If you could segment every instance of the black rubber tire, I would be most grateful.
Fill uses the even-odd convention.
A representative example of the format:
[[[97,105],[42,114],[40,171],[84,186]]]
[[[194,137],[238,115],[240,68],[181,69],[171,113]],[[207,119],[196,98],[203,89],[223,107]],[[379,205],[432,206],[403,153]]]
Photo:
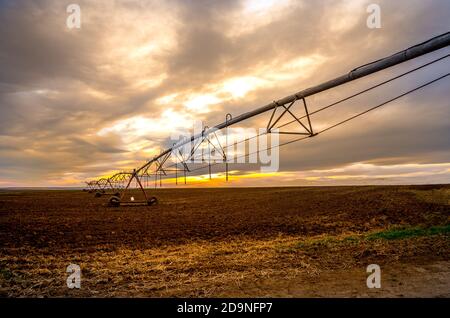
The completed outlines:
[[[156,197],[151,197],[147,202],[149,206],[150,206],[154,205],[158,203],[158,201]]]
[[[109,205],[115,207],[119,207],[120,205],[120,197],[118,196],[112,196],[109,200]]]

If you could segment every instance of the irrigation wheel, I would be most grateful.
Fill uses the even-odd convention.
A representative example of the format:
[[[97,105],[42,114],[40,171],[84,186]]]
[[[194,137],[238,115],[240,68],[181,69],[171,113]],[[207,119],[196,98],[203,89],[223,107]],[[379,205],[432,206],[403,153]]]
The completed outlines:
[[[109,200],[109,205],[115,207],[119,207],[120,205],[120,201],[121,201],[119,196],[114,196],[116,195],[112,196]]]
[[[156,197],[151,197],[147,202],[149,206],[151,206],[157,204],[158,201]]]

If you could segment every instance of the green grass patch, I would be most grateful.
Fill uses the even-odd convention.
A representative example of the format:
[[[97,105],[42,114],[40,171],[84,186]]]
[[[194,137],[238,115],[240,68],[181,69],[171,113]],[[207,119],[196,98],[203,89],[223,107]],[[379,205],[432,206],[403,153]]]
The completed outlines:
[[[338,238],[336,237],[332,237],[312,238],[296,243],[295,248],[328,246],[339,244],[357,244],[362,241],[383,240],[395,240],[426,236],[439,235],[446,235],[450,234],[450,224],[440,226],[434,226],[426,228],[422,227],[405,227],[399,228],[399,227],[371,233],[358,235],[352,235]]]
[[[403,239],[412,237],[427,236],[442,234],[446,234],[450,233],[450,225],[446,225],[444,226],[435,226],[427,228],[418,227],[410,228],[400,228],[377,232],[366,235],[366,240],[372,240],[381,239],[390,240]]]

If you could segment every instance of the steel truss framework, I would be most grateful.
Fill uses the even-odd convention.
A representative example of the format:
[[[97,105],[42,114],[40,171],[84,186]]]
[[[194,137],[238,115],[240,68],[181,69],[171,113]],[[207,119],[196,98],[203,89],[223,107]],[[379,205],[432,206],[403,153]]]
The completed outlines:
[[[328,108],[406,75],[450,56],[447,55],[350,96],[313,112],[309,112],[306,98],[324,91],[377,72],[401,63],[440,49],[450,45],[450,32],[446,33],[387,57],[370,63],[357,68],[344,75],[273,102],[267,105],[233,118],[230,114],[226,114],[224,122],[211,128],[204,127],[201,133],[176,143],[170,148],[162,152],[138,168],[128,172],[119,172],[110,177],[88,181],[86,191],[100,196],[104,194],[112,194],[108,204],[112,206],[133,205],[152,205],[157,202],[157,198],[148,196],[145,189],[149,187],[149,183],[153,178],[155,187],[162,184],[162,179],[170,174],[175,174],[175,183],[178,184],[178,179],[182,177],[182,182],[187,183],[187,174],[195,171],[191,164],[197,159],[196,154],[198,149],[207,147],[209,157],[205,159],[202,150],[201,155],[201,162],[207,162],[209,176],[211,180],[211,165],[225,164],[225,177],[228,182],[229,166],[229,152],[228,135],[225,134],[226,140],[225,145],[221,144],[216,132],[235,124],[267,112],[271,112],[264,134],[300,135],[298,139],[282,144],[283,145],[315,136],[379,107],[450,75],[449,73],[423,85],[339,123],[318,132],[314,132],[311,116],[318,112]],[[125,201],[128,192],[134,188],[139,189],[143,196],[143,200],[134,200],[133,196],[130,201]],[[297,130],[281,131],[274,128],[281,128],[291,124],[296,124]],[[295,113],[292,108],[296,102],[301,103],[302,114]],[[211,153],[218,153],[222,160],[211,159]],[[292,120],[277,127],[281,120],[288,117]]]

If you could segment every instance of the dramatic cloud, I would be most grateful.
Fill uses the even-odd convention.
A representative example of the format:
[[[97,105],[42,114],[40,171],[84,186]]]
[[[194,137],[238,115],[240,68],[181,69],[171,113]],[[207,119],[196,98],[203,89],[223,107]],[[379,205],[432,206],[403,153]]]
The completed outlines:
[[[54,0],[35,1],[0,1],[0,186],[81,185],[84,180],[116,171],[135,168],[171,144],[170,136],[192,127],[192,120],[202,120],[208,127],[223,122],[227,112],[235,116],[347,72],[353,68],[449,31],[450,2],[442,0],[377,1],[381,8],[382,29],[369,29],[366,25],[368,1],[294,0],[261,0],[77,1],[81,9],[81,29],[69,29],[66,25],[68,3]],[[260,174],[254,166],[238,165],[233,167],[234,185],[263,185],[448,182],[450,178],[450,126],[449,77],[407,97],[322,135],[281,148],[279,174]],[[448,72],[450,63],[445,59],[388,85],[312,117],[314,127],[317,131]],[[446,48],[342,87],[322,93],[307,100],[311,111],[379,82],[449,53],[450,49]],[[265,127],[270,114],[265,114],[243,125],[256,128]],[[288,141],[294,137],[282,136],[281,141]],[[294,110],[301,114],[301,103]]]

